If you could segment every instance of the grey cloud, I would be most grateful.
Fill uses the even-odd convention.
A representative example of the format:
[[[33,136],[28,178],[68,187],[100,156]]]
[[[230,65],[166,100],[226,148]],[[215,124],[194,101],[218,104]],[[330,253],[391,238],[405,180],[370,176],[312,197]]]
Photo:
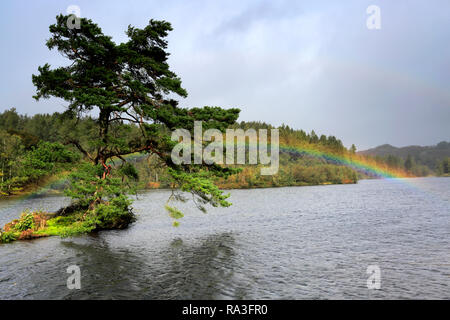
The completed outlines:
[[[375,1],[381,8],[382,30],[370,31],[365,26],[367,6],[375,2],[371,0],[325,1],[191,1],[187,2],[175,1],[162,5],[156,2],[137,1],[131,6],[120,3],[80,1],[82,13],[97,22],[104,31],[120,41],[124,40],[123,32],[128,24],[142,27],[152,17],[171,21],[174,27],[169,44],[171,68],[181,77],[189,93],[188,98],[181,101],[181,105],[188,106],[216,105],[224,107],[238,107],[242,109],[241,120],[261,120],[277,125],[284,123],[296,128],[337,136],[348,146],[354,143],[361,149],[387,143],[400,146],[412,144],[431,144],[450,139],[450,44],[450,3],[446,1],[425,2],[417,0]],[[49,24],[57,13],[65,10],[66,6],[46,1],[44,8],[19,1],[19,6],[1,4],[8,10],[1,10],[4,27],[0,31],[6,49],[1,52],[5,77],[0,78],[1,110],[14,106],[20,111],[29,113],[61,111],[63,102],[55,100],[34,102],[31,97],[34,93],[30,75],[45,62],[61,63],[56,52],[49,52],[44,46]]]

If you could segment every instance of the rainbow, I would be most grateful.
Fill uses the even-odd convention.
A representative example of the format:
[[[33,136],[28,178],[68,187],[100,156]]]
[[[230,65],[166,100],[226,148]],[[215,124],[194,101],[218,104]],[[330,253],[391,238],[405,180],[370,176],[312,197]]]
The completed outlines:
[[[314,148],[310,146],[298,147],[280,144],[280,152],[285,152],[290,154],[307,155],[312,157],[325,159],[329,163],[351,167],[357,171],[365,173],[369,175],[387,179],[406,178],[411,176],[401,170],[396,170],[382,166],[373,161],[358,155],[351,156],[347,155],[339,155],[332,153],[323,151],[317,148]]]

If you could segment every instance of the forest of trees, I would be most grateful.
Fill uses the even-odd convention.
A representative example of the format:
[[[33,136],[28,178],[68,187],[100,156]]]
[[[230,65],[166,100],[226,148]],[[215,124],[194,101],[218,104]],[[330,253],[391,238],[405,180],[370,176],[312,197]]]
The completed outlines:
[[[0,190],[4,196],[39,187],[49,176],[66,173],[85,157],[71,142],[75,141],[87,145],[96,138],[97,133],[94,119],[88,116],[76,120],[63,113],[41,114],[30,116],[19,114],[12,108],[0,114],[0,175],[1,179]],[[239,173],[227,179],[216,179],[216,183],[223,188],[246,188],[303,185],[310,185],[334,183],[354,183],[363,175],[346,166],[332,163],[323,158],[305,155],[301,156],[280,150],[280,170],[275,176],[261,176],[259,166],[247,166]],[[350,156],[356,152],[354,144],[350,149],[345,148],[340,140],[333,136],[318,135],[313,131],[309,133],[283,125],[278,128],[280,132],[280,143],[287,145],[300,145],[342,156]],[[410,154],[405,159],[396,155],[367,155],[363,156],[380,165],[409,172],[412,176],[449,175],[450,156],[434,160],[435,165],[431,167],[423,164]],[[171,183],[165,168],[158,165],[158,160],[153,156],[136,154],[128,159],[136,168],[140,179],[136,183],[139,188],[169,188]],[[137,126],[122,123],[117,125],[117,134],[127,140],[134,140],[139,134]],[[266,122],[242,122],[234,124],[229,128],[254,129],[269,129],[276,128]]]
[[[65,172],[76,165],[85,156],[70,141],[77,141],[85,145],[89,145],[89,141],[93,141],[97,134],[94,119],[88,116],[75,120],[62,113],[44,114],[37,114],[33,116],[20,115],[12,108],[0,114],[0,133],[1,151],[0,155],[2,182],[1,187],[2,194],[7,195],[17,193],[29,187],[35,187],[47,177],[61,172]],[[328,183],[353,183],[357,181],[357,173],[349,167],[327,163],[325,159],[305,156],[292,155],[282,151],[280,155],[280,170],[276,176],[261,176],[257,166],[249,166],[236,175],[227,179],[217,179],[218,185],[225,188],[244,188],[295,185],[306,185]],[[157,165],[157,158],[150,156],[137,155],[128,158],[128,162],[132,163],[137,169],[139,176],[138,186],[142,188],[151,187],[170,187],[170,181],[165,168]],[[279,127],[281,143],[304,142],[340,154],[348,152],[341,142],[333,136],[327,137],[322,134],[319,138],[313,131],[309,134],[301,130],[294,130],[284,125]],[[121,137],[127,140],[131,140],[138,135],[139,130],[136,126],[121,123],[121,129],[117,129]],[[254,129],[270,129],[275,127],[261,122],[242,122],[231,126],[231,128]],[[42,154],[43,150],[55,155],[64,151],[67,155],[61,159],[44,158],[48,163],[43,165],[38,157],[34,163],[30,160]]]

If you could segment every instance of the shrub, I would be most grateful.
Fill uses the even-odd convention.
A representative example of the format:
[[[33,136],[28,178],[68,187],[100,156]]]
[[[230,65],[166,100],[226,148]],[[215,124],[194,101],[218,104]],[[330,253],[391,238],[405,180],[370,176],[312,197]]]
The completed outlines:
[[[33,215],[32,213],[24,212],[23,212],[18,222],[14,225],[14,229],[18,231],[23,231],[34,228],[34,224]]]

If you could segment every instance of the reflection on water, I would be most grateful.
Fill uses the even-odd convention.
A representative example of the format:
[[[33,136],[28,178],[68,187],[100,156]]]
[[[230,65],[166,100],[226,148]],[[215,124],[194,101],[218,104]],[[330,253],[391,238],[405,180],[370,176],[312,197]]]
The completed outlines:
[[[229,295],[227,284],[233,276],[234,240],[231,233],[223,233],[209,236],[193,244],[185,244],[181,238],[175,238],[158,252],[135,251],[127,249],[116,250],[111,248],[102,236],[86,236],[81,239],[60,241],[59,245],[50,247],[52,251],[56,249],[57,257],[49,252],[35,260],[32,266],[7,265],[0,269],[0,285],[13,291],[18,291],[16,296],[1,289],[0,298],[30,298],[99,299],[214,299],[237,298]],[[66,281],[70,274],[65,273],[69,265],[80,266],[82,290],[67,290]],[[12,267],[21,277],[6,276],[6,272],[13,272]],[[25,249],[22,247],[15,250]]]
[[[168,194],[167,190],[142,193],[134,205],[139,220],[126,230],[101,232],[96,234],[64,239],[54,237],[0,245],[0,299],[251,299],[356,298],[367,299],[390,298],[450,298],[450,221],[449,217],[450,179],[414,179],[404,183],[382,180],[362,181],[357,185],[306,187],[232,191],[233,206],[227,209],[213,209],[206,216],[185,204],[186,217],[179,228],[174,228],[162,208]],[[8,221],[23,208],[37,206],[43,209],[54,210],[69,201],[62,197],[51,196],[19,202],[9,201],[0,203],[0,224]],[[375,264],[381,268],[381,290],[368,290],[366,268]],[[70,275],[66,271],[69,265],[78,265],[81,270],[81,290],[67,290],[66,281]]]
[[[128,250],[120,251],[112,251],[103,241],[98,244],[77,244],[73,242],[67,242],[63,245],[74,250],[80,259],[76,261],[77,265],[82,266],[82,282],[84,286],[83,290],[74,291],[67,297],[75,299],[83,298],[148,299],[215,299],[227,297],[225,289],[227,281],[232,277],[233,258],[233,250],[230,246],[233,241],[231,234],[225,233],[210,236],[192,245],[184,244],[182,239],[175,239],[160,252],[154,252],[152,256],[138,255]],[[97,288],[103,289],[96,293]]]

